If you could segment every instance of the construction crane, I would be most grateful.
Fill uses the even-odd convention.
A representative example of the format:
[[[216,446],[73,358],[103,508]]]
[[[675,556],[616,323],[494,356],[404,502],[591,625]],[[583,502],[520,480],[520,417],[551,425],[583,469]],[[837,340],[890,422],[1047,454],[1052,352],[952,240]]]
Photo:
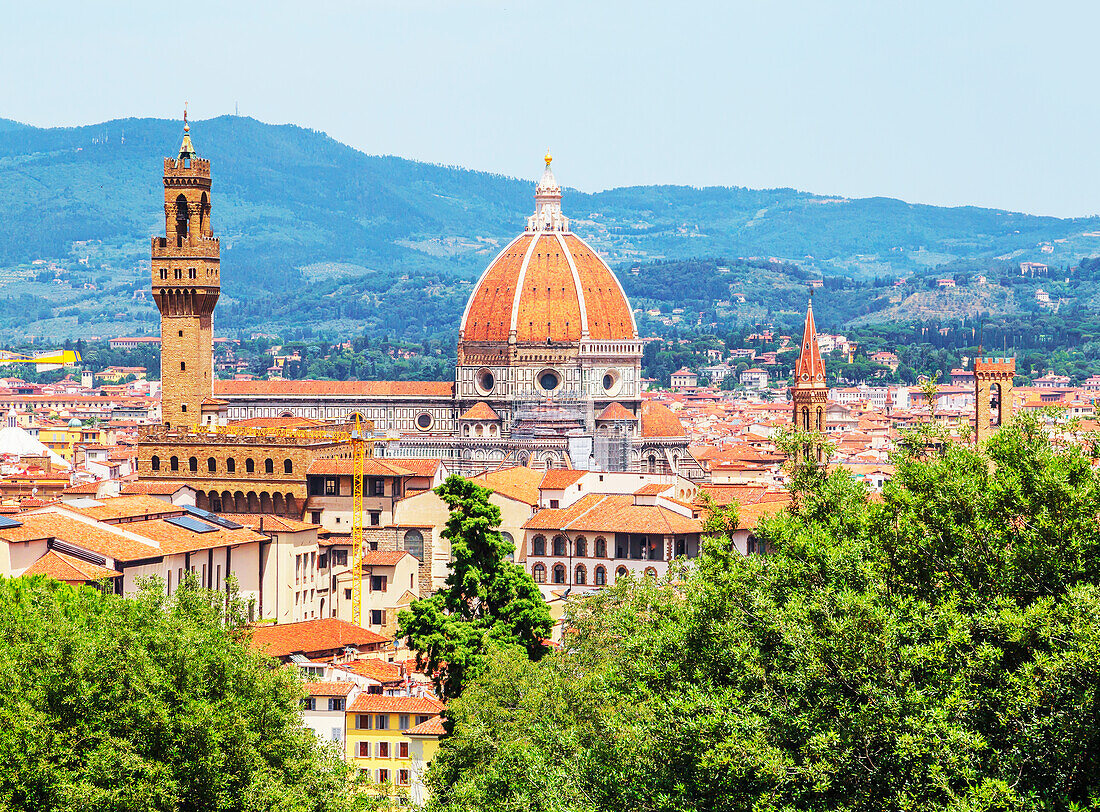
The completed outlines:
[[[368,423],[355,413],[351,432],[325,429],[298,429],[290,427],[261,427],[209,425],[207,431],[215,435],[283,439],[299,439],[342,442],[349,442],[351,446],[353,469],[353,502],[351,544],[352,550],[352,623],[362,626],[363,532],[364,519],[363,496],[363,480],[365,461],[368,451],[373,452],[373,440],[367,440],[366,433]],[[368,425],[373,430],[373,424]]]

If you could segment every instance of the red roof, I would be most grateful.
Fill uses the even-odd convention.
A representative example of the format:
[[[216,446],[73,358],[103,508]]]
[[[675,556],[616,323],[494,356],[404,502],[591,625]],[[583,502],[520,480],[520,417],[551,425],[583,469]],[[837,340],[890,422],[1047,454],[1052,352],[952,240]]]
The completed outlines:
[[[480,401],[473,406],[459,417],[463,420],[485,420],[494,421],[500,419],[499,415],[487,403]]]
[[[661,504],[649,505],[635,505],[633,495],[588,494],[566,508],[540,510],[523,525],[525,529],[550,531],[571,531],[599,533],[615,533],[692,534],[701,532],[702,526],[698,519],[689,518]]]
[[[303,685],[303,690],[308,696],[323,697],[332,696],[336,697],[341,696],[348,696],[356,687],[354,683],[349,682],[327,681],[319,682],[308,682]]]
[[[405,551],[363,550],[363,566],[394,566],[399,563],[405,556],[411,556],[411,554]]]
[[[643,437],[684,437],[687,433],[679,419],[669,408],[661,404],[645,400],[642,405],[642,412],[641,425]]]
[[[234,397],[263,396],[274,397],[292,396],[397,397],[428,397],[451,398],[453,393],[453,384],[449,382],[387,381],[328,381],[310,380],[296,381],[274,380],[220,380],[213,382],[216,395]]]
[[[390,696],[362,693],[347,710],[351,712],[382,713],[439,714],[444,707],[442,702],[428,697]]]
[[[401,681],[403,677],[400,665],[369,657],[357,659],[346,664],[347,668],[358,674],[384,683]]]
[[[296,653],[324,652],[349,647],[376,647],[389,641],[385,637],[346,621],[334,617],[297,622],[253,627],[251,645],[271,657],[281,658]]]
[[[446,732],[443,724],[443,720],[441,716],[435,716],[430,719],[404,732],[406,736],[442,736]]]
[[[583,470],[569,469],[550,469],[545,472],[542,478],[540,485],[540,489],[545,490],[565,490],[582,478],[587,472]]]
[[[825,370],[816,336],[816,329],[812,309],[812,300],[808,306],[799,360],[795,372],[795,385],[804,384],[825,384]]]
[[[617,402],[613,402],[606,407],[596,418],[596,420],[603,421],[622,421],[626,420],[633,421],[636,416],[628,410],[621,404]]]
[[[90,563],[76,557],[50,550],[37,560],[25,571],[24,575],[30,575],[43,574],[59,581],[76,582],[90,582],[121,575],[117,571]]]

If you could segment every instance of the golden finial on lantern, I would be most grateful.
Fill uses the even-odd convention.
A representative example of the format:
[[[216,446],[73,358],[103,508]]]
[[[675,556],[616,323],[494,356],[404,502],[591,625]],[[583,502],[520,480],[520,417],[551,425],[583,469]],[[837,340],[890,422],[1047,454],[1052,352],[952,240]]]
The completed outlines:
[[[546,166],[549,167],[553,159],[549,149],[549,147],[544,158]]]
[[[187,118],[187,103],[185,100],[185,107],[183,116],[184,124],[184,131],[189,133],[189,126]]]

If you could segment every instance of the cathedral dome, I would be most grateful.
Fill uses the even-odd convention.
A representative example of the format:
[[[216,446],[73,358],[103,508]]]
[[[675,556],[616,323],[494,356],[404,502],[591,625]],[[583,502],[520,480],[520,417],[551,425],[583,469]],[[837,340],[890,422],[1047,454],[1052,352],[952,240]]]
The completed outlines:
[[[460,342],[506,342],[513,338],[516,343],[578,342],[584,340],[636,340],[637,334],[631,307],[616,276],[591,247],[570,231],[568,219],[561,214],[561,192],[552,175],[548,154],[546,169],[536,189],[536,210],[523,233],[513,240],[486,269],[470,297],[460,327]]]

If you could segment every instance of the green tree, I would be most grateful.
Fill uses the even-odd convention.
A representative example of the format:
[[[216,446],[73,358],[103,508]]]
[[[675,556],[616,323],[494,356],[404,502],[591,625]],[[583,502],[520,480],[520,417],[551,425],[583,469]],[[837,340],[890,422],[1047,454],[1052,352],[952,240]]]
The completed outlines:
[[[496,530],[500,523],[500,509],[488,500],[492,492],[454,474],[435,490],[451,511],[442,537],[450,541],[452,561],[446,585],[429,597],[417,601],[399,614],[400,635],[406,636],[409,647],[417,651],[418,665],[433,675],[439,695],[449,700],[460,695],[467,680],[477,674],[489,651],[500,647],[516,649],[532,661],[540,659],[547,650],[544,642],[553,629],[549,611],[539,589],[523,568],[509,560],[516,548]]]
[[[715,515],[701,557],[664,580],[628,579],[566,605],[566,647],[535,662],[499,651],[448,710],[454,728],[433,762],[429,777],[437,810],[696,810],[963,811],[1097,809],[1100,798],[1100,544],[1100,478],[1084,450],[1050,445],[1040,421],[1026,417],[1000,431],[984,450],[947,442],[928,455],[926,442],[909,442],[897,460],[897,476],[877,500],[842,470],[807,474],[800,500],[756,529],[774,554],[743,557],[732,552],[727,532],[733,517]]]
[[[348,783],[347,769],[336,751],[322,747],[300,717],[301,682],[297,675],[249,649],[239,601],[194,587],[189,581],[169,599],[159,583],[150,583],[134,598],[124,598],[89,587],[74,587],[39,577],[0,580],[0,806],[4,810],[261,810],[334,810],[354,808],[369,801]]]

